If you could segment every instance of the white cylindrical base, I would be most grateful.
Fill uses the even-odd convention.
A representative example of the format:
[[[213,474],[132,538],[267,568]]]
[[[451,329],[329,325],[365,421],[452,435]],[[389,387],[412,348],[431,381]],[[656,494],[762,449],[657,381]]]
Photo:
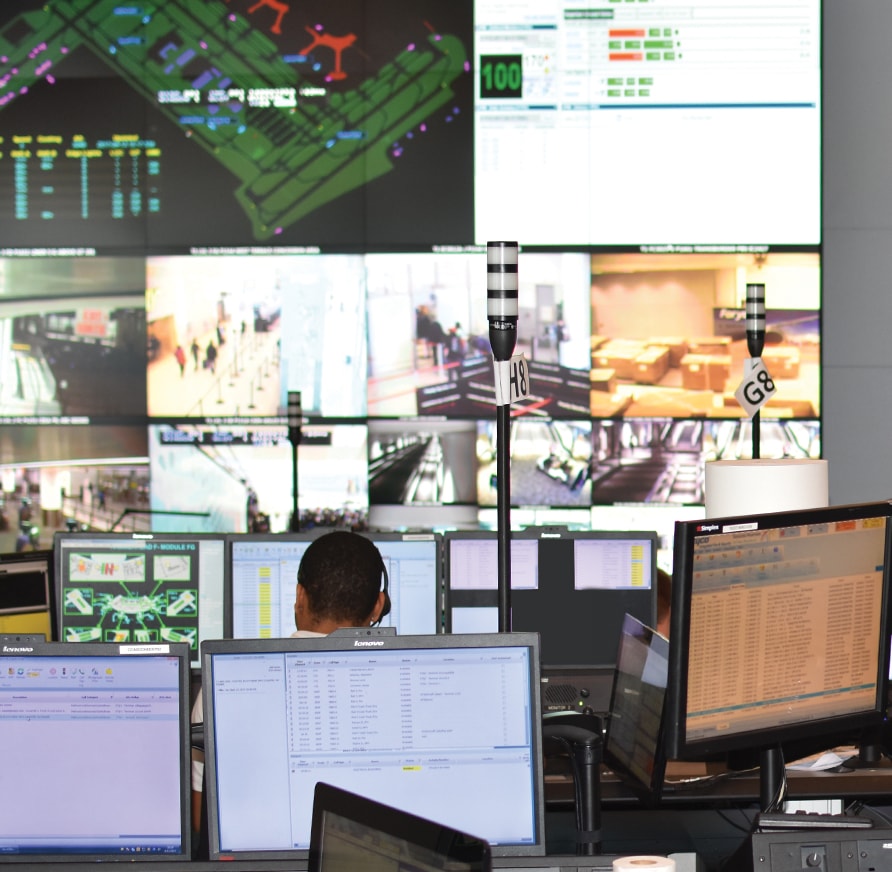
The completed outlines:
[[[747,460],[712,461],[705,464],[705,501],[707,518],[767,513],[801,509],[825,507],[829,504],[828,487],[828,465],[825,459],[758,459]]]

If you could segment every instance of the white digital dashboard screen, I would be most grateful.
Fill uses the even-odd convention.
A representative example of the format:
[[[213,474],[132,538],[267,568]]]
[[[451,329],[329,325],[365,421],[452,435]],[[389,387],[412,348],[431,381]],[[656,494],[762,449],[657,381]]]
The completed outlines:
[[[724,0],[611,0],[589,8],[558,0],[513,0],[475,4],[475,241],[514,238],[542,245],[699,244],[817,244],[820,240],[820,3],[816,0],[754,5]]]

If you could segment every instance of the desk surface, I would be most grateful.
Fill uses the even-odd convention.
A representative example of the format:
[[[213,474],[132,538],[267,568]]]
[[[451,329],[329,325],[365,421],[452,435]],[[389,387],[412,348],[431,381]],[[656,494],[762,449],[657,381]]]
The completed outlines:
[[[838,771],[804,771],[787,769],[787,800],[840,799],[851,801],[859,799],[869,802],[892,801],[892,764],[886,758],[873,767]],[[667,779],[661,807],[687,806],[743,805],[759,802],[760,782],[758,769],[735,773],[725,770],[717,774],[705,775],[685,780],[672,776]],[[636,797],[614,774],[602,768],[600,783],[601,805],[605,808],[622,808],[639,804]],[[573,806],[574,786],[569,774],[547,775],[545,781],[546,805],[553,810]]]

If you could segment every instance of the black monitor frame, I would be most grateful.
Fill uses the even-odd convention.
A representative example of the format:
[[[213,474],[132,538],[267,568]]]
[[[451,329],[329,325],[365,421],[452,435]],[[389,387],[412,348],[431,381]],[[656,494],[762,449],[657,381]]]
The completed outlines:
[[[1,646],[0,663],[19,657],[56,659],[60,658],[71,667],[72,677],[78,664],[99,657],[115,670],[112,659],[133,660],[140,658],[172,658],[176,660],[178,696],[176,706],[179,734],[177,745],[179,778],[178,809],[180,844],[179,853],[142,851],[117,847],[104,851],[84,851],[72,852],[45,850],[26,853],[3,853],[3,862],[16,864],[105,862],[109,863],[141,861],[156,862],[189,861],[192,855],[191,803],[190,795],[191,776],[189,705],[190,701],[190,657],[188,644],[174,643],[159,645],[126,645],[103,642],[89,642],[76,645],[58,642],[36,640],[32,637],[20,637]],[[122,762],[114,757],[105,760],[103,753],[112,749],[96,747],[91,752],[80,749],[75,756],[92,756],[95,760],[95,789],[114,792],[120,790],[119,802],[129,804],[139,801],[138,775],[130,784],[114,775],[114,767]],[[59,771],[37,778],[45,791],[57,794],[62,786]],[[78,800],[78,786],[69,784],[64,787],[72,793],[63,793],[54,800],[55,804]],[[121,723],[141,716],[131,712],[118,716]],[[83,734],[77,739],[70,737],[75,749],[83,739]],[[29,755],[28,749],[17,748],[17,753]],[[86,723],[80,733],[88,732]]]
[[[858,741],[861,730],[883,723],[887,702],[892,612],[890,601],[890,543],[892,539],[892,501],[763,514],[676,522],[670,630],[670,676],[665,713],[666,747],[670,758],[696,760],[727,752],[760,752],[763,810],[774,802],[783,776],[784,746],[797,751],[819,750],[821,740]],[[831,710],[793,712],[797,697],[816,699],[821,689],[805,693],[780,688],[771,699],[759,700],[752,690],[753,710],[784,704],[774,715],[733,728],[730,719],[723,723],[702,721],[698,735],[689,726],[688,709],[692,645],[710,646],[705,634],[718,620],[717,612],[728,601],[715,599],[708,619],[702,608],[699,621],[691,616],[695,594],[695,547],[703,548],[712,547],[718,555],[699,579],[701,597],[707,584],[721,597],[722,590],[740,593],[795,574],[803,598],[809,595],[802,585],[854,573],[881,577],[881,589],[873,594],[881,599],[875,617],[877,667],[863,693],[872,697],[868,704],[835,713]],[[866,562],[857,568],[828,562],[842,552],[832,545],[820,553],[818,537],[827,526],[866,533],[878,527],[882,540],[873,540]],[[734,669],[734,663],[751,675],[765,657],[752,649],[762,641],[754,635],[721,655],[723,670]],[[717,698],[700,702],[705,716],[740,710],[740,706]],[[739,548],[753,546],[753,555],[746,564],[739,557]],[[745,623],[740,606],[728,626],[742,627]],[[817,577],[817,568],[808,565],[823,559],[826,565],[823,579]],[[792,550],[808,534],[815,537],[814,545]],[[784,619],[794,628],[798,615],[784,612]],[[731,557],[721,560],[722,549],[738,549]],[[754,567],[745,579],[740,571],[744,565]],[[720,653],[711,648],[708,656],[718,658]],[[868,552],[858,543],[859,556]],[[778,544],[787,544],[781,554]]]
[[[322,782],[317,782],[314,796],[308,866],[308,872],[321,872],[332,869],[341,872],[372,860],[391,862],[409,861],[420,869],[451,870],[455,872],[487,872],[491,867],[491,849],[486,841],[464,832]]]
[[[50,632],[47,641],[57,639],[57,617],[55,605],[54,566],[54,555],[51,549],[0,554],[0,617],[47,612]],[[3,591],[5,582],[15,586],[15,590]]]
[[[527,652],[528,686],[525,694],[530,706],[526,711],[529,734],[531,791],[530,795],[533,837],[529,843],[492,845],[493,856],[545,856],[544,778],[542,752],[542,723],[540,699],[539,638],[536,633],[495,633],[458,635],[438,634],[417,636],[409,635],[375,636],[373,640],[359,639],[349,634],[304,638],[210,640],[202,643],[202,688],[205,724],[205,772],[208,809],[209,859],[246,860],[265,859],[304,862],[308,854],[308,848],[233,851],[222,848],[218,816],[220,807],[219,780],[222,776],[214,762],[222,754],[216,734],[214,695],[217,664],[233,658],[249,658],[272,654],[318,657],[327,653],[343,654],[346,659],[357,655],[368,656],[370,647],[375,653],[396,650],[410,659],[414,651],[420,656],[441,651],[446,664],[451,653],[485,649],[523,649]],[[261,791],[268,790],[268,781],[254,767],[252,776]],[[415,807],[412,812],[424,816],[424,811]],[[309,826],[309,797],[307,797]]]
[[[539,632],[542,638],[541,664],[545,670],[583,669],[613,669],[624,615],[629,612],[649,626],[656,622],[657,596],[657,556],[659,537],[655,531],[608,531],[570,530],[560,527],[529,527],[511,533],[512,555],[511,626],[513,630]],[[586,541],[609,542],[641,541],[649,547],[645,568],[649,577],[647,588],[574,590],[573,548]],[[446,632],[455,632],[452,610],[461,607],[498,609],[497,576],[493,573],[484,586],[458,590],[450,583],[456,570],[452,553],[453,543],[465,540],[498,540],[496,531],[449,531],[444,534],[444,607]],[[517,543],[538,542],[538,571],[541,575],[536,589],[518,588],[518,580],[521,570],[513,556]],[[560,578],[542,576],[542,571],[558,572],[562,566],[569,571]],[[596,623],[607,618],[609,625]]]

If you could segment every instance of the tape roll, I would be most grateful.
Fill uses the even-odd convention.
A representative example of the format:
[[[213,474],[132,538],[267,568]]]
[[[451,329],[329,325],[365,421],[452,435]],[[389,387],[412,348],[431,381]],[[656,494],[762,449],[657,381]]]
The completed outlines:
[[[674,859],[665,856],[649,855],[639,855],[615,858],[612,865],[614,872],[675,872],[676,866]]]

